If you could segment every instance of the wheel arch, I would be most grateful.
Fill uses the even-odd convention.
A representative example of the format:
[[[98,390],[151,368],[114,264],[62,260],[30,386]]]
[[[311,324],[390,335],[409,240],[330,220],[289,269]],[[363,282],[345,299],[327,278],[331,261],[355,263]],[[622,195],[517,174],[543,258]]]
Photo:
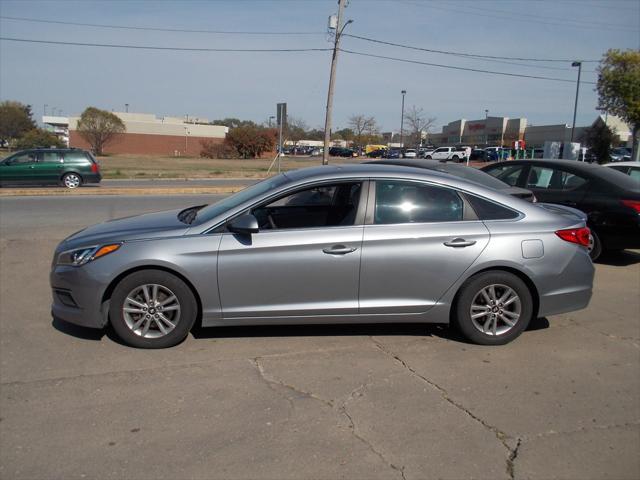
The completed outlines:
[[[540,299],[538,289],[530,277],[520,270],[507,266],[490,266],[483,269],[476,271],[462,282],[456,292],[451,304],[449,321],[451,322],[456,312],[458,298],[465,284],[471,279],[480,274],[487,272],[506,272],[514,275],[524,282],[532,296],[533,308],[532,318],[536,319],[539,309],[539,305]]]
[[[74,174],[78,176],[80,178],[81,182],[84,182],[84,178],[82,174],[79,172],[75,170],[67,170],[62,173],[59,178],[59,181],[62,182],[62,181],[66,175],[70,174]]]
[[[111,299],[113,292],[118,284],[125,278],[134,273],[146,270],[156,270],[165,272],[175,276],[184,282],[191,291],[196,300],[197,308],[196,325],[201,324],[202,320],[202,302],[199,293],[191,281],[181,273],[165,266],[153,265],[144,265],[131,268],[122,272],[113,279],[105,290],[102,296],[101,304]]]

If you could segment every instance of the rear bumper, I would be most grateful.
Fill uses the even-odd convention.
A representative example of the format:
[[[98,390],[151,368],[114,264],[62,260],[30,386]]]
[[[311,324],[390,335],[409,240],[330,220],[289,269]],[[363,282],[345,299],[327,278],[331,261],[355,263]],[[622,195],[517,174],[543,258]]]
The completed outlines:
[[[86,174],[82,175],[83,181],[85,183],[100,183],[102,179],[102,177],[101,173],[92,173],[90,174]]]

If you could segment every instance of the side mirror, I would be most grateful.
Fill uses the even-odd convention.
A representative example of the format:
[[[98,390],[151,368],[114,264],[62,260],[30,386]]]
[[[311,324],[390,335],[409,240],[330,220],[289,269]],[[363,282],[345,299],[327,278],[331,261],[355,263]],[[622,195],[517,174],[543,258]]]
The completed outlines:
[[[245,214],[235,219],[227,225],[227,228],[230,232],[243,235],[248,235],[259,232],[259,225],[257,220],[255,216],[251,214]]]

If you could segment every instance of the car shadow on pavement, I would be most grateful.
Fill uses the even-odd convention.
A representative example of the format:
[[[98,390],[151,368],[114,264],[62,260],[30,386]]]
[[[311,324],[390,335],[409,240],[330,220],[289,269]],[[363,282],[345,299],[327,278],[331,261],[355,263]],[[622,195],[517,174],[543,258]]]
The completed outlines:
[[[84,327],[67,322],[54,317],[53,316],[52,323],[53,328],[60,332],[77,338],[89,340],[99,341],[106,335],[106,329],[97,329]]]
[[[637,251],[624,250],[622,251],[604,251],[595,263],[611,266],[624,267],[640,263],[640,253]]]

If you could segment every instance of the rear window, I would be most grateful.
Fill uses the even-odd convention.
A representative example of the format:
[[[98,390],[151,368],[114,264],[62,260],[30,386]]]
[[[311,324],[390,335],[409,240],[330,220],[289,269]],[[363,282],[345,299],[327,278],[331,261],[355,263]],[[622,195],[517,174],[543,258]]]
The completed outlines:
[[[87,157],[83,151],[75,151],[71,152],[64,152],[64,159],[66,162],[79,161],[88,161]]]
[[[509,208],[489,200],[469,194],[466,194],[469,202],[480,220],[506,220],[518,218],[519,213]]]

